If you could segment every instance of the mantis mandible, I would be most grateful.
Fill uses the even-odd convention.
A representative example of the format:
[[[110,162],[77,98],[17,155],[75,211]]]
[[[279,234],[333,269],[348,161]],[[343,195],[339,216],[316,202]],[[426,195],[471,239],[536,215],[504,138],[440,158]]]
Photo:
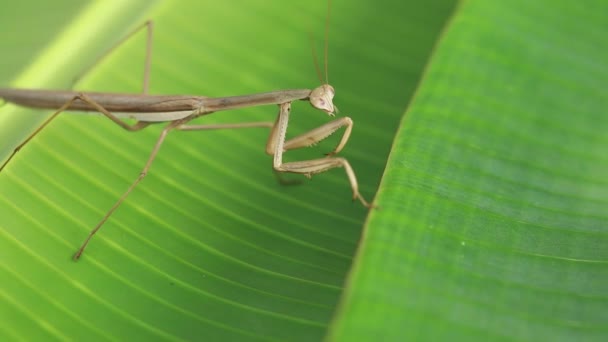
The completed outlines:
[[[270,134],[266,144],[266,153],[273,155],[273,169],[278,172],[302,174],[308,177],[338,167],[344,168],[352,190],[354,200],[358,200],[367,208],[373,207],[359,194],[357,178],[347,159],[333,156],[343,149],[351,134],[353,122],[349,117],[341,117],[297,136],[286,140],[286,134],[292,102],[300,100],[309,102],[313,107],[333,116],[338,112],[333,103],[335,92],[333,87],[327,83],[327,42],[330,5],[329,1],[325,35],[325,82],[321,79],[320,71],[315,59],[315,66],[322,84],[314,89],[303,89],[281,90],[241,96],[213,97],[181,95],[148,95],[151,45],[153,25],[150,20],[119,41],[118,45],[144,27],[148,30],[143,94],[104,93],[22,89],[0,89],[0,98],[7,102],[34,108],[57,109],[39,127],[17,146],[0,167],[0,173],[19,151],[63,111],[91,111],[100,113],[127,131],[138,131],[155,123],[166,123],[139,175],[93,229],[72,258],[78,260],[92,238],[133,190],[145,177],[163,142],[170,131],[204,130],[265,127],[270,128]],[[259,122],[230,124],[196,125],[188,124],[196,118],[217,112],[260,105],[277,105],[279,109],[275,122]],[[308,147],[326,138],[342,127],[346,128],[337,146],[323,158],[290,162],[283,162],[283,153],[289,150]],[[130,124],[120,119],[125,118],[136,119],[136,123]],[[102,58],[114,48],[105,53]]]

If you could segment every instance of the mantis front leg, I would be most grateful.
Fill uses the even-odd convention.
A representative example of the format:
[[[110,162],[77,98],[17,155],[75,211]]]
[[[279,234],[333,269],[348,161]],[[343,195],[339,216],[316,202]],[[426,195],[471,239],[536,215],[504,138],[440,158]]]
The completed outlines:
[[[346,143],[352,129],[352,120],[348,118],[339,119],[303,134],[293,139],[286,141],[286,133],[289,117],[291,107],[291,103],[284,103],[279,106],[280,108],[278,117],[272,130],[267,145],[267,152],[274,155],[273,166],[276,171],[302,174],[310,178],[314,174],[321,173],[333,168],[340,167],[344,167],[353,192],[353,200],[357,199],[365,206],[369,208],[372,207],[362,196],[358,190],[358,183],[354,172],[347,160],[343,158],[332,157],[330,156],[340,151]],[[337,147],[324,158],[302,161],[282,163],[282,155],[286,150],[309,146],[326,138],[336,130],[343,126],[347,126],[346,131]]]

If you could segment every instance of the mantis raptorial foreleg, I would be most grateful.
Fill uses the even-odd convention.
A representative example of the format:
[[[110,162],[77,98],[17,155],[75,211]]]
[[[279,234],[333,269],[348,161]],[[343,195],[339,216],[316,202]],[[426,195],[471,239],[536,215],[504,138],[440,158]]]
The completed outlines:
[[[344,167],[353,192],[353,200],[358,199],[365,207],[372,207],[361,195],[358,190],[358,183],[356,177],[352,168],[346,159],[333,157],[329,156],[324,158],[309,160],[283,163],[282,158],[283,153],[287,150],[286,146],[290,143],[290,148],[306,147],[319,141],[324,139],[336,130],[342,126],[347,126],[346,131],[338,145],[330,155],[339,151],[345,144],[352,128],[352,121],[348,118],[340,120],[336,120],[312,130],[286,142],[285,140],[290,111],[291,107],[291,103],[284,103],[279,106],[279,114],[271,133],[267,146],[267,151],[274,146],[274,155],[273,166],[276,171],[303,174],[309,178],[314,174],[321,173],[333,168],[340,167]]]
[[[270,122],[262,122],[227,124],[195,125],[181,125],[176,128],[183,131],[199,130],[207,130],[237,128],[266,127],[272,127],[266,147],[266,152],[274,156],[273,169],[278,172],[286,172],[303,174],[309,177],[313,174],[320,173],[336,167],[344,167],[353,191],[353,199],[357,199],[367,207],[371,205],[361,196],[358,190],[358,183],[355,174],[347,160],[343,158],[335,158],[330,156],[341,151],[349,139],[353,124],[352,119],[345,117],[337,119],[286,141],[286,132],[290,109],[290,103],[281,104],[277,119],[274,123]],[[341,127],[346,127],[345,131],[337,146],[324,158],[312,160],[282,163],[282,154],[288,150],[308,147],[325,139]],[[286,181],[280,179],[281,184]]]
[[[312,146],[328,137],[342,127],[346,127],[345,131],[337,146],[330,152],[326,155],[332,155],[340,152],[347,142],[350,136],[352,130],[353,122],[349,117],[344,117],[337,119],[285,141],[283,148],[284,151]],[[276,146],[276,139],[277,131],[273,129],[267,143],[266,152],[271,155],[275,153]]]

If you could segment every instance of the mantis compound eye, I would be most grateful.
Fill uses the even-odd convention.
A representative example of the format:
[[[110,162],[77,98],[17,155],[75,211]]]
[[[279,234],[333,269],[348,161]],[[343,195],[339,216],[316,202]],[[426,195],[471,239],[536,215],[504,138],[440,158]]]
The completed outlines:
[[[324,111],[333,116],[337,111],[333,103],[333,98],[335,94],[335,91],[333,87],[327,84],[324,84],[314,89],[311,93],[309,97],[312,106],[316,108]]]

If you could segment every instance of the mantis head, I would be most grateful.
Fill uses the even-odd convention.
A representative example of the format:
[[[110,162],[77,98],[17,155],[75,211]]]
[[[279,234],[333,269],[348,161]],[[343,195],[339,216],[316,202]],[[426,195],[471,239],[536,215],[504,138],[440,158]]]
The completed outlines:
[[[331,5],[331,0],[327,0],[327,15],[325,25],[325,39],[324,58],[325,80],[323,79],[317,58],[315,47],[313,43],[313,38],[311,33],[311,45],[314,64],[318,77],[322,85],[312,90],[309,96],[309,100],[312,106],[325,112],[332,116],[333,116],[339,112],[337,107],[333,103],[333,98],[335,94],[334,88],[328,84],[328,45],[329,25],[329,21]]]
[[[338,112],[338,108],[333,104],[333,98],[335,94],[335,90],[330,84],[324,84],[314,89],[313,89],[309,96],[309,100],[312,106],[316,108],[324,111],[330,115],[330,116],[334,116]]]

